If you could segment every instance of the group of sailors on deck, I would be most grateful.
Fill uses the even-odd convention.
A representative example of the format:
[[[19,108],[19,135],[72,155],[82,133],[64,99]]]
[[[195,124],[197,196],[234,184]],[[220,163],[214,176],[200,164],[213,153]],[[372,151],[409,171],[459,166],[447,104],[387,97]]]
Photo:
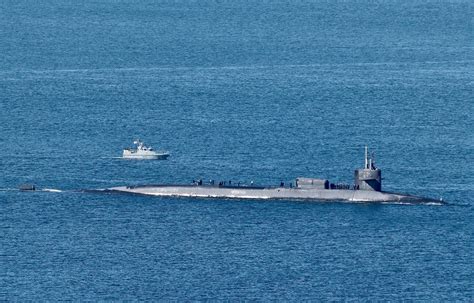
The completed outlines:
[[[219,187],[228,186],[235,186],[240,187],[242,183],[243,186],[245,184],[239,181],[233,183],[232,180],[228,180],[230,181],[220,181],[218,184]],[[193,179],[192,184],[197,186],[201,186],[204,184],[202,179],[198,179],[200,180],[194,180]],[[211,179],[208,184],[211,185],[215,185],[215,180]],[[251,181],[249,186],[253,186],[253,181]]]

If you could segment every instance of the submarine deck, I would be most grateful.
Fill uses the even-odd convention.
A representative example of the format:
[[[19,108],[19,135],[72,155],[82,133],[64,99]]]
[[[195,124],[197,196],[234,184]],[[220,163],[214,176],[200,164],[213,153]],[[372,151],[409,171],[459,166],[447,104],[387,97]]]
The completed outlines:
[[[298,200],[329,201],[373,202],[397,202],[418,203],[441,202],[432,199],[402,194],[364,190],[346,189],[330,189],[287,187],[237,186],[227,185],[223,186],[215,185],[194,185],[172,184],[151,184],[147,185],[125,186],[109,188],[108,191],[145,195],[176,197],[211,198],[258,199],[275,199]]]

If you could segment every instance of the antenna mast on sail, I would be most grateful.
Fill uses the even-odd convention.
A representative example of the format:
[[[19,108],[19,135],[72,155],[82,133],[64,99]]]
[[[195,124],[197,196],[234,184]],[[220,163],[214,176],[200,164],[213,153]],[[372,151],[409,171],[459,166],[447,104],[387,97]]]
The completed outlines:
[[[368,148],[366,144],[365,149],[365,164],[364,168],[367,169],[369,168],[368,163]]]

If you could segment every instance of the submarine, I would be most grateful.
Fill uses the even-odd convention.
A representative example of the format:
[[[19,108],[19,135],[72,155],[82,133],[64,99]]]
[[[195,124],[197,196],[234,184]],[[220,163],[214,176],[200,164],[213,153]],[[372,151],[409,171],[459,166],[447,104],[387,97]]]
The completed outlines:
[[[109,192],[168,197],[212,198],[231,199],[276,200],[303,200],[327,202],[333,201],[350,202],[360,202],[364,203],[373,202],[423,203],[431,203],[442,204],[444,201],[416,196],[382,191],[382,177],[381,170],[375,164],[374,155],[370,155],[366,145],[364,167],[354,170],[354,184],[334,184],[325,179],[301,177],[296,178],[294,182],[286,185],[282,183],[278,186],[254,186],[253,182],[249,185],[234,184],[230,181],[217,183],[212,180],[205,184],[202,180],[194,181],[190,184],[155,184],[113,187],[105,190]]]

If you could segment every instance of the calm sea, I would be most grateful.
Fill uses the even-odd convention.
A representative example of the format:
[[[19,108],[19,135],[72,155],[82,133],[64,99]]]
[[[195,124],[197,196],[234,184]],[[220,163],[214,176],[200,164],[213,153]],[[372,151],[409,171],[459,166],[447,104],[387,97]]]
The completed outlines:
[[[473,77],[474,73],[472,6],[469,1],[325,0],[272,1],[226,0],[106,0],[62,1],[4,0],[0,2],[0,248],[0,300],[14,301],[99,300],[354,301],[473,301],[474,159]],[[178,199],[90,193],[79,191],[131,184],[170,182],[188,183],[197,178],[275,184],[301,176],[329,178],[332,182],[352,182],[353,170],[362,165],[365,144],[375,149],[378,166],[383,169],[384,189],[446,200],[446,206]],[[137,137],[172,154],[168,161],[125,161],[117,158]],[[21,183],[33,183],[40,188],[59,189],[63,192],[21,192],[14,190]]]

